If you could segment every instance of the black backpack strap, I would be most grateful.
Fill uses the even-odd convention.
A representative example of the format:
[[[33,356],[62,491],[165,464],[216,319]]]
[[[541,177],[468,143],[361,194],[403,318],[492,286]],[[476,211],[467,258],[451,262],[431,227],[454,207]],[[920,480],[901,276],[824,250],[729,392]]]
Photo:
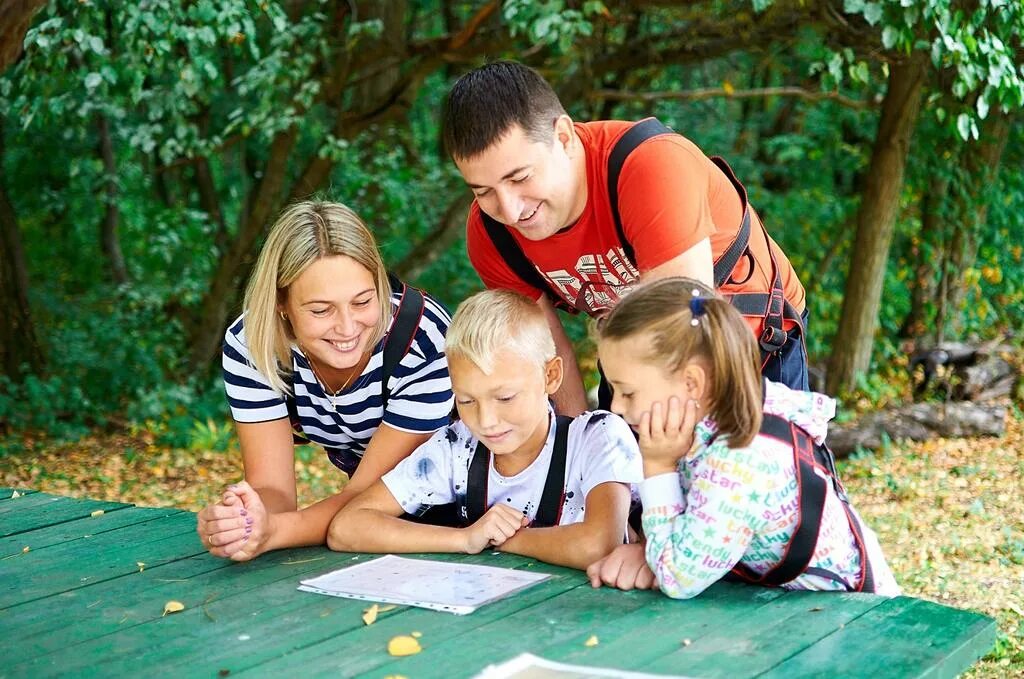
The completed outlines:
[[[479,213],[486,232],[501,258],[523,282],[543,292],[555,305],[568,311],[573,311],[540,273],[525,254],[510,232],[508,227],[488,215],[481,210]]]
[[[735,189],[741,202],[742,215],[740,227],[733,241],[714,263],[714,281],[716,289],[721,287],[730,281],[731,275],[741,258],[746,255],[750,260],[751,273],[753,269],[753,258],[748,249],[751,227],[750,209],[746,190],[736,177],[730,166],[722,157],[714,156],[709,159],[723,172]]]
[[[746,315],[751,316],[750,309],[756,307],[764,307],[760,316],[765,324],[759,340],[762,357],[778,352],[788,340],[788,334],[783,327],[783,318],[789,319],[802,329],[802,318],[785,299],[780,270],[765,226],[760,224],[771,262],[772,276],[771,287],[769,293],[740,293],[730,296],[730,302]],[[711,159],[733,185],[741,200],[743,213],[740,228],[735,239],[715,263],[715,284],[717,288],[729,282],[732,273],[741,258],[745,256],[749,258],[751,274],[753,270],[753,258],[748,248],[751,228],[750,208],[745,188],[723,158],[715,156]],[[745,299],[748,295],[754,298],[749,304]]]
[[[816,548],[829,482],[833,484],[845,512],[858,549],[861,566],[860,583],[854,590],[874,593],[875,587],[861,527],[848,502],[845,492],[836,475],[834,458],[828,446],[816,444],[806,431],[782,417],[764,414],[760,434],[772,437],[793,448],[796,473],[799,515],[797,528],[786,547],[782,561],[760,576],[743,564],[738,564],[731,572],[741,580],[755,584],[777,586],[791,581],[805,572],[818,575],[842,582],[837,576],[808,566]]]
[[[532,527],[549,527],[558,525],[564,502],[568,431],[573,418],[565,416],[558,416],[555,423],[556,429],[552,456],[540,502]],[[481,518],[488,509],[487,504],[489,473],[491,454],[482,442],[478,442],[469,466],[464,507],[460,508],[460,513],[466,526],[471,525]]]
[[[645,141],[656,136],[675,133],[656,118],[648,118],[635,124],[621,136],[614,146],[609,156],[607,166],[607,185],[609,201],[617,233],[618,238],[628,259],[635,264],[636,260],[635,252],[625,235],[618,204],[618,183],[623,165],[629,154]]]
[[[754,576],[753,583],[777,586],[791,581],[804,572],[811,561],[818,540],[827,492],[827,481],[814,471],[814,443],[804,431],[781,417],[765,414],[760,433],[782,441],[793,447],[796,473],[799,515],[797,527],[786,548],[782,561],[761,576]]]
[[[413,341],[425,308],[425,299],[421,291],[406,284],[389,273],[389,279],[393,290],[401,290],[401,299],[383,348],[381,384],[382,408],[386,409],[390,394],[389,381],[402,359],[408,351]]]
[[[480,519],[487,510],[487,501],[489,480],[490,452],[483,443],[478,441],[468,471],[466,492],[463,497],[465,505],[460,508],[460,514],[465,526],[471,525]]]
[[[574,418],[559,415],[556,419],[556,429],[553,452],[539,506],[531,527],[553,527],[559,524],[565,497],[565,472],[567,460],[567,444],[569,427]]]

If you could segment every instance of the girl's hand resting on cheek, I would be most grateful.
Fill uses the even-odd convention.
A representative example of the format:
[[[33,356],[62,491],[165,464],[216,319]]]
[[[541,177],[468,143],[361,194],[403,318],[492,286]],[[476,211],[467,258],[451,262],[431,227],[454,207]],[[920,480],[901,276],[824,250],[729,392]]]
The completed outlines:
[[[652,403],[651,410],[642,414],[638,430],[639,444],[643,459],[645,477],[677,471],[678,461],[687,455],[693,444],[695,426],[698,420],[698,408],[697,401],[688,398],[684,403],[677,396],[672,396],[666,405],[660,402]]]

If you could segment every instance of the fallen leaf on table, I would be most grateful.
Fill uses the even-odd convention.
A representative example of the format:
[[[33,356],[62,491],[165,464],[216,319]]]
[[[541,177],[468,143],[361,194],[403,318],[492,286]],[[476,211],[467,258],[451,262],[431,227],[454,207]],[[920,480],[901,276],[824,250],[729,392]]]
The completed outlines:
[[[378,604],[374,604],[363,611],[362,618],[365,625],[371,625],[376,621],[379,610]]]
[[[595,646],[599,644],[599,640],[596,635],[592,635],[583,643],[587,647],[591,647]]]
[[[162,617],[170,613],[174,613],[179,612],[185,609],[185,605],[177,601],[171,600],[165,604],[163,612]]]
[[[684,638],[681,643],[685,647],[691,645],[692,641],[688,638]]]
[[[97,517],[104,514],[104,510],[100,509],[91,512],[90,516],[93,517]]]
[[[137,562],[137,567],[138,565],[139,572],[143,572],[144,568],[146,564],[143,562]]]
[[[415,631],[411,633],[411,636],[418,639],[419,638],[422,636],[422,633],[418,631]]]
[[[16,490],[12,492],[11,499],[17,498],[22,496],[23,495]]]
[[[418,641],[413,636],[399,635],[391,639],[388,643],[387,650],[390,655],[398,657],[407,656],[419,653],[422,649]]]
[[[22,553],[27,553],[30,551],[30,547],[28,546],[26,546],[22,549]]]

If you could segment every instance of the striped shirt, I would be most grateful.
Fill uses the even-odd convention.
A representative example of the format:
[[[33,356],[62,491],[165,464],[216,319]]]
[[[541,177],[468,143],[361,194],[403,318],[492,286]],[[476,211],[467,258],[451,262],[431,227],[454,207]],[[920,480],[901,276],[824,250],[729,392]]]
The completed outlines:
[[[449,312],[438,302],[426,294],[424,311],[410,348],[388,381],[390,396],[384,412],[381,393],[383,349],[386,336],[377,343],[369,360],[359,377],[335,398],[336,411],[312,370],[307,357],[297,345],[291,345],[293,395],[282,394],[272,389],[264,375],[255,368],[244,336],[244,315],[235,320],[226,331],[222,355],[223,377],[228,400],[234,420],[240,423],[268,422],[292,416],[293,424],[308,440],[323,446],[334,464],[349,473],[353,471],[377,428],[383,422],[396,429],[412,433],[430,433],[448,424],[453,398],[444,347],[444,337],[451,320]],[[401,294],[393,293],[391,300],[393,310],[397,310]]]

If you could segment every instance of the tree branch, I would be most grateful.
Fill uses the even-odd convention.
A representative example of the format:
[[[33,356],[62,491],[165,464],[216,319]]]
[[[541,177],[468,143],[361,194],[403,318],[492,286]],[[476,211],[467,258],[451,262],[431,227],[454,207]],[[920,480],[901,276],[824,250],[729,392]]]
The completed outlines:
[[[866,109],[874,106],[873,102],[853,99],[836,92],[820,92],[793,86],[783,86],[736,90],[729,88],[705,88],[674,92],[669,91],[657,92],[635,92],[607,89],[592,90],[587,97],[593,99],[639,101],[682,100],[696,101],[720,97],[738,99],[769,97],[796,97],[809,101],[832,100],[846,107],[857,109]]]

